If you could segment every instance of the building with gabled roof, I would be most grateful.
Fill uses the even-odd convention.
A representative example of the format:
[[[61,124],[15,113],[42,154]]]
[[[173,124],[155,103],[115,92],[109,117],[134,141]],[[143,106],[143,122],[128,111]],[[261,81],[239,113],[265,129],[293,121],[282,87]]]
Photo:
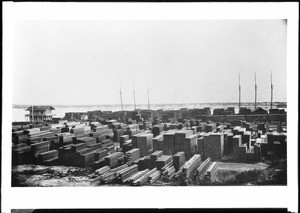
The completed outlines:
[[[26,111],[30,111],[28,112],[30,113],[25,115],[26,119],[30,120],[30,122],[40,122],[45,121],[52,120],[52,116],[55,114],[52,114],[52,110],[55,110],[55,108],[47,105],[48,106],[31,106],[26,109]]]

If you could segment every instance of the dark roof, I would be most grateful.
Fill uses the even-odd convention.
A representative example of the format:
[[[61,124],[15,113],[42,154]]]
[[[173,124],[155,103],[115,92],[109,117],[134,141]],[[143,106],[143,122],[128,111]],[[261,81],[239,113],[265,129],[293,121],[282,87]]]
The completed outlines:
[[[254,114],[267,114],[268,112],[262,108],[260,107],[256,109],[251,113]]]
[[[55,110],[55,108],[51,106],[33,106],[33,111],[41,110],[42,111],[46,111],[47,109],[54,110]],[[26,111],[31,111],[32,110],[32,106],[31,106],[27,108]]]

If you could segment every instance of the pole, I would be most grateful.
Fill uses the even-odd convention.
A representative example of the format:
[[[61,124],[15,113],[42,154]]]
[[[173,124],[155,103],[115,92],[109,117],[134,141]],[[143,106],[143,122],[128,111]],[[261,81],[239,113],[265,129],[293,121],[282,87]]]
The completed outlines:
[[[239,111],[240,113],[241,103],[241,91],[240,78],[240,72],[239,75]]]
[[[273,89],[272,76],[272,71],[271,73],[271,104],[270,108],[272,109],[273,103]]]
[[[256,77],[256,72],[255,74],[255,110],[257,107],[257,90]]]
[[[148,109],[150,112],[150,104],[149,97],[149,93],[148,80],[147,83],[147,91],[148,105]]]
[[[136,110],[136,104],[135,91],[134,82],[134,78],[133,81],[133,89],[134,103],[134,110]]]
[[[33,110],[33,105],[31,106],[32,112],[31,110],[32,116],[32,126],[34,121]]]
[[[121,104],[121,108],[123,112],[123,105],[122,94],[121,81],[120,84],[120,94]]]

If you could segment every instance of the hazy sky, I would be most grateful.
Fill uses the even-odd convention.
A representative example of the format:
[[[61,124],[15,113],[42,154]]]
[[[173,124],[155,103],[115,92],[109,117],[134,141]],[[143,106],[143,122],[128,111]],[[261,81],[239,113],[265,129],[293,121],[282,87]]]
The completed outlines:
[[[258,89],[258,101],[270,101],[270,72],[273,72],[274,96],[274,101],[286,101],[287,92],[286,45],[286,23],[282,20],[239,20],[167,21],[67,21],[20,21],[15,24],[14,43],[13,104],[83,104],[120,104],[120,81],[122,87],[124,104],[133,104],[133,78],[135,83],[136,97],[137,104],[147,103],[147,80],[150,88],[150,103],[191,103],[214,102],[238,102],[238,73],[240,73],[242,90],[242,101],[254,101],[254,72],[256,72]]]

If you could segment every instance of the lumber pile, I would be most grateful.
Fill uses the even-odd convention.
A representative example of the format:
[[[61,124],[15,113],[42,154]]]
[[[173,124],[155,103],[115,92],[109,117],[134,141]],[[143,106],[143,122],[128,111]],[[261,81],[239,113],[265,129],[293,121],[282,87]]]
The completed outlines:
[[[121,152],[118,152],[114,153],[105,157],[105,164],[111,168],[117,167],[118,165],[118,158],[122,157],[123,155],[123,153]]]
[[[204,136],[204,158],[210,157],[213,161],[221,160],[223,156],[224,152],[224,135],[221,133],[209,133],[209,134]]]
[[[130,150],[126,152],[125,153],[125,162],[132,162],[138,160],[140,157],[140,150],[139,148],[135,148]]]
[[[156,162],[156,167],[159,171],[160,170],[165,166],[168,164],[172,163],[173,161],[172,155],[163,155],[157,159]]]
[[[211,181],[214,181],[215,177],[216,177],[218,172],[217,167],[217,163],[215,162],[213,162],[209,167],[207,170],[206,175],[205,173],[205,178],[206,178]]]
[[[126,184],[133,185],[134,182],[150,171],[149,169],[144,169],[146,170],[139,171],[135,173],[128,178],[123,182]]]
[[[164,169],[161,174],[162,178],[163,181],[168,182],[175,176],[175,168],[172,164],[172,166],[170,166]]]
[[[175,153],[180,152],[184,152],[186,148],[185,146],[186,138],[193,135],[193,131],[191,130],[178,130],[180,131],[176,131],[175,136]]]
[[[56,150],[50,150],[52,151],[43,152],[38,154],[38,159],[37,157],[38,164],[43,164],[43,163],[55,160],[58,158],[58,151]]]
[[[247,146],[246,144],[242,144],[242,135],[241,135],[238,134],[233,137],[233,156],[232,154],[233,159],[239,162],[244,162],[246,160]]]
[[[159,143],[158,145],[159,145],[158,149],[163,151],[164,155],[174,155],[175,151],[175,132],[176,131],[173,130],[169,131],[163,134],[163,143]],[[162,144],[162,148],[161,146]]]
[[[173,162],[176,173],[178,171],[180,167],[182,167],[185,162],[185,153],[183,152],[177,152],[173,157]]]
[[[134,181],[133,180],[133,184],[131,185],[137,186],[141,186],[145,184],[149,181],[149,177],[155,173],[156,172],[158,171],[156,170],[158,169],[154,168],[153,169],[149,171]]]
[[[191,182],[194,175],[198,167],[200,166],[201,162],[201,156],[198,154],[196,154],[186,162],[182,167],[181,172],[179,177],[179,181],[181,185],[186,185]]]
[[[139,171],[143,170],[148,169],[151,167],[151,163],[150,154],[149,156],[145,156],[139,159],[138,164],[138,169]]]
[[[206,160],[202,162],[200,166],[197,168],[196,173],[196,178],[201,181],[204,177],[206,173],[207,170],[211,164],[211,162],[210,158],[207,158]]]
[[[150,184],[152,184],[159,179],[159,178],[161,174],[161,172],[159,171],[155,171],[154,173],[149,176],[149,180]]]
[[[193,155],[197,153],[197,136],[199,135],[195,134],[193,135],[187,136],[185,139],[184,147],[184,151],[186,159],[190,159]]]
[[[159,150],[158,147],[158,146],[159,140],[161,144],[163,140],[163,134],[161,134],[153,138],[153,151]]]
[[[110,167],[108,166],[104,166],[100,168],[95,171],[96,176],[97,175],[101,175],[110,170]]]
[[[135,173],[138,172],[138,165],[134,164],[134,165],[127,167],[117,172],[116,173],[116,181],[120,183],[122,183],[129,177]]]
[[[128,167],[127,163],[126,165],[125,163],[124,165],[117,167],[113,169],[111,169],[108,171],[104,173],[99,176],[100,183],[105,184],[113,181],[116,177],[117,172],[118,172]]]
[[[139,148],[140,150],[140,156],[142,157],[146,156],[152,152],[153,148],[153,134],[149,133],[139,133],[141,134],[135,135],[132,139],[132,147],[135,148]]]

